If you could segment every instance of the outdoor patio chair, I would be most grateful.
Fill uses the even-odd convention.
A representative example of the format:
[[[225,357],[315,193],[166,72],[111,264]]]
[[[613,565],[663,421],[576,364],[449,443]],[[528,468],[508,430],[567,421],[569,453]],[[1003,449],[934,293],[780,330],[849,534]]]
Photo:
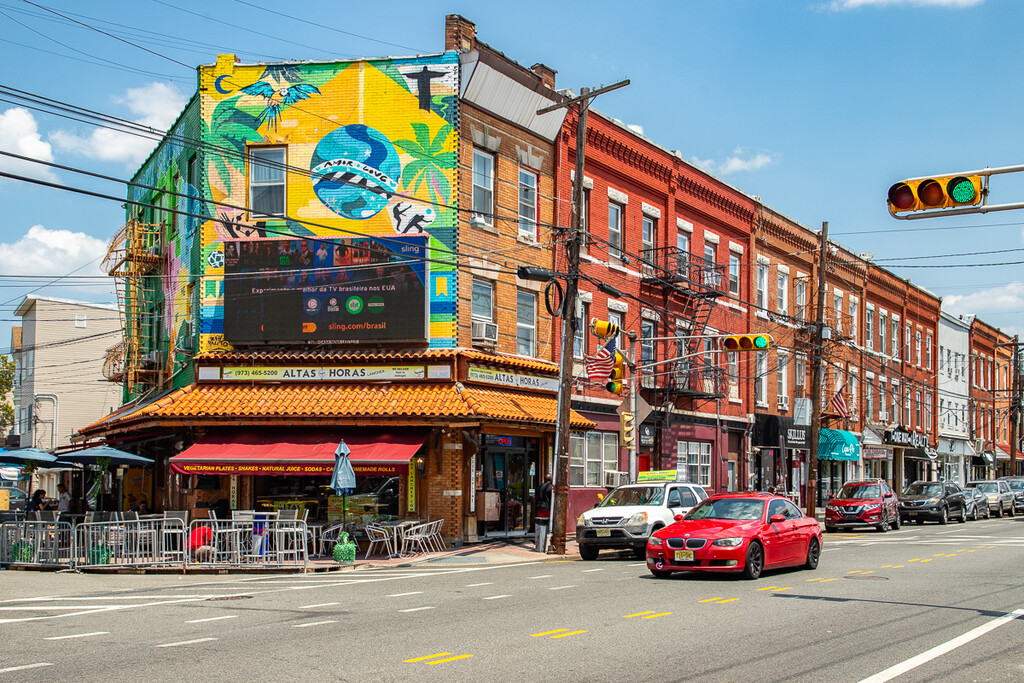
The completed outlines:
[[[56,522],[58,513],[57,511],[49,510],[44,510],[42,511],[37,511],[36,514],[37,515],[36,519],[39,521],[52,522]]]
[[[401,555],[407,555],[414,547],[418,549],[418,552],[425,553],[433,552],[430,540],[429,531],[432,524],[428,522],[412,526],[405,528],[402,537],[402,542]]]
[[[188,523],[187,519],[188,515],[187,511],[165,511],[163,515],[164,522],[161,526],[160,542],[163,559],[185,562],[185,534]],[[175,521],[168,520],[180,520],[180,525]]]
[[[305,514],[300,522],[297,509],[281,509],[276,521],[269,523],[273,525],[275,540],[275,548],[279,562],[292,557],[296,562],[305,556],[306,541],[304,525]]]
[[[388,557],[395,555],[395,549],[392,543],[393,536],[390,531],[375,525],[367,525],[364,530],[369,543],[365,557],[369,557],[372,553],[375,546],[382,546],[387,552]]]
[[[447,545],[440,531],[444,523],[443,518],[429,523],[429,527],[427,531],[427,540],[430,546],[437,552],[442,552],[447,549]]]

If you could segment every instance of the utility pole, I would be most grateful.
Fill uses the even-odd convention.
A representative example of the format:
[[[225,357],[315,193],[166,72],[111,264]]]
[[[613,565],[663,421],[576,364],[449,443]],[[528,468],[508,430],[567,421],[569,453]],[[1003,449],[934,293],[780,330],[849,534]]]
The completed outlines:
[[[555,554],[564,555],[565,551],[569,481],[569,457],[571,398],[571,391],[573,375],[573,345],[576,333],[577,319],[576,314],[581,242],[583,178],[586,136],[586,119],[590,100],[599,95],[628,85],[630,80],[626,79],[612,85],[592,90],[582,87],[580,96],[536,111],[538,115],[578,103],[578,122],[576,136],[575,176],[573,180],[572,215],[572,227],[567,249],[568,264],[565,293],[562,304],[562,326],[555,452],[556,463],[553,479],[553,501],[551,521],[551,544]]]
[[[811,355],[812,365],[812,398],[809,460],[808,467],[807,516],[816,517],[816,497],[819,435],[821,418],[822,363],[824,331],[825,286],[826,282],[828,250],[828,222],[824,221],[822,225],[819,263],[817,275],[817,298],[815,322],[815,340]]]
[[[1017,462],[1018,444],[1021,408],[1020,394],[1021,390],[1020,381],[1020,356],[1021,350],[1018,338],[1015,334],[1011,348],[1012,348],[1013,357],[1011,366],[1013,375],[1011,382],[1012,392],[1010,402],[1010,439],[1011,475],[1018,476]]]

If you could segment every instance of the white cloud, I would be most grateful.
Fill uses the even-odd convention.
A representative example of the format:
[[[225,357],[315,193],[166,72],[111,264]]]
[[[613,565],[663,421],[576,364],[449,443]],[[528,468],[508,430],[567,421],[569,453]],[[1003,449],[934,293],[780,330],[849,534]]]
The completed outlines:
[[[82,135],[75,131],[56,130],[49,137],[59,148],[91,158],[107,161],[122,161],[132,168],[141,163],[157,144],[153,138],[128,134],[104,128],[96,128],[86,135]],[[163,131],[172,124],[187,102],[187,97],[171,84],[155,82],[144,87],[128,89],[123,96],[114,98],[115,103],[126,106],[133,116],[134,122]]]
[[[734,149],[733,154],[720,163],[712,159],[701,159],[697,157],[692,157],[692,161],[700,167],[717,174],[726,175],[738,172],[758,170],[774,162],[774,156],[764,152],[757,152],[752,155],[742,148]]]
[[[943,298],[943,308],[954,314],[972,314],[995,313],[1006,311],[1014,311],[1024,309],[1024,282],[1015,282],[966,295],[950,295]]]
[[[636,124],[629,124],[625,127],[639,135],[644,135],[644,129],[642,125]]]
[[[0,243],[0,271],[6,275],[58,276],[65,275],[77,270],[76,276],[96,276],[105,275],[101,267],[107,247],[104,241],[80,232],[59,229],[52,230],[40,225],[34,225],[27,232],[12,243]],[[87,299],[105,296],[109,301],[113,280],[97,278],[94,282],[90,279],[87,286],[80,282],[66,283],[68,292],[52,295],[78,299]],[[63,283],[57,283],[52,288],[60,288]]]
[[[53,156],[50,144],[42,140],[39,134],[37,124],[32,114],[26,109],[18,107],[9,109],[0,113],[0,149],[24,156],[52,162]],[[29,176],[35,178],[53,181],[57,179],[53,172],[45,166],[0,155],[0,170],[13,174]],[[0,182],[7,180],[0,177]]]
[[[869,6],[900,6],[923,7],[958,8],[968,8],[981,4],[985,0],[834,0],[829,5],[830,9],[838,11],[856,9]]]

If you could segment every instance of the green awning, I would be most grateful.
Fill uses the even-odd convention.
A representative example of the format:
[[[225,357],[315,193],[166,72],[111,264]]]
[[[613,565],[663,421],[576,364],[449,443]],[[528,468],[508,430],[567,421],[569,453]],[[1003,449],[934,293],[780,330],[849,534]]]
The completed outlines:
[[[844,460],[855,461],[859,459],[860,453],[860,445],[856,436],[848,431],[822,428],[819,432],[818,452],[817,456],[819,460],[823,459],[834,460]]]

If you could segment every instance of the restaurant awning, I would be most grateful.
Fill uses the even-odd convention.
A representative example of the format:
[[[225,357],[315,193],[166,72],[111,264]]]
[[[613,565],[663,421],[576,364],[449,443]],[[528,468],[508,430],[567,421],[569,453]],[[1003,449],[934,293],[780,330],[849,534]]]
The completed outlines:
[[[372,476],[407,475],[410,460],[424,443],[427,434],[423,429],[400,433],[346,430],[308,432],[294,435],[226,432],[204,437],[181,453],[169,459],[171,472],[182,474],[285,476],[331,476],[335,461],[335,449],[343,439],[350,450],[350,460],[357,475]]]
[[[909,458],[932,461],[937,461],[937,450],[930,448],[910,448],[904,449],[903,454],[904,458]]]
[[[990,450],[984,450],[972,458],[972,465],[979,467],[996,467],[996,459],[995,452]]]
[[[818,459],[855,461],[859,459],[860,453],[860,445],[856,436],[848,431],[823,428],[819,430]]]

